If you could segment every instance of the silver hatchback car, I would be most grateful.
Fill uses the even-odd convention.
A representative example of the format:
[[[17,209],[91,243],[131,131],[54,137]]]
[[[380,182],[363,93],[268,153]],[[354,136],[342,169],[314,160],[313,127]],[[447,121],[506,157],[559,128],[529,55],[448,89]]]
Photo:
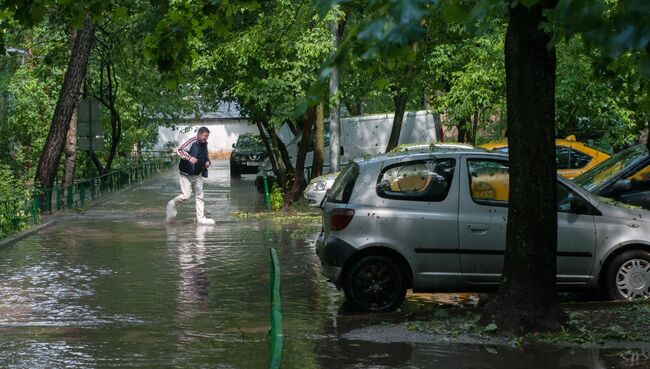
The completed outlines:
[[[358,311],[390,311],[401,305],[408,287],[417,292],[495,291],[500,281],[505,247],[508,198],[508,157],[503,155],[468,149],[464,150],[391,154],[353,162],[338,176],[323,205],[323,229],[316,246],[323,274],[336,285],[343,288],[347,299]],[[603,290],[612,300],[650,297],[650,212],[639,208],[621,207],[613,201],[598,197],[562,177],[558,177],[558,241],[557,282],[559,290]]]

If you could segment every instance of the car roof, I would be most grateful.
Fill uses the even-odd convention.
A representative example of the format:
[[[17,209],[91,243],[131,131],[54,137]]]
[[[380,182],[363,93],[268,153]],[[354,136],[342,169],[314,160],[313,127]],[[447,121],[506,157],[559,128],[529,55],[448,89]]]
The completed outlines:
[[[438,154],[448,156],[450,155],[458,157],[463,154],[479,154],[484,157],[486,156],[498,158],[507,159],[509,155],[495,152],[490,152],[480,148],[462,147],[441,147],[412,150],[401,152],[394,152],[383,154],[374,155],[374,156],[369,155],[359,158],[353,160],[360,165],[364,165],[387,161],[396,162],[407,158],[411,158],[415,159],[420,158],[430,158],[432,154]]]

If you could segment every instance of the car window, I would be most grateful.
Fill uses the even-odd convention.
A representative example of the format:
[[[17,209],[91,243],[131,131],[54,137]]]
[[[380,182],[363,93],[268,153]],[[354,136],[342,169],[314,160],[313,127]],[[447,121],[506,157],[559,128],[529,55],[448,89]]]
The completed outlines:
[[[470,181],[470,193],[474,202],[481,205],[496,206],[507,206],[509,193],[509,168],[507,163],[501,161],[485,160],[468,160],[468,169]],[[559,212],[572,212],[571,199],[576,196],[572,191],[563,184],[559,183],[557,191],[557,206]]]
[[[584,153],[578,151],[572,148],[563,146],[556,146],[556,166],[558,170],[565,169],[580,169],[585,167],[592,159],[592,157]]]
[[[256,148],[263,147],[264,145],[262,140],[260,136],[258,135],[242,135],[238,137],[238,139],[236,145],[237,148]]]
[[[577,196],[570,190],[565,186],[559,183],[557,190],[557,211],[560,212],[570,213],[573,212],[571,202],[572,199]]]
[[[359,174],[359,169],[358,164],[351,162],[337,177],[327,195],[327,201],[337,203],[348,203],[357,178]]]
[[[478,204],[487,205],[498,205],[506,206],[508,202],[509,184],[509,176],[508,167],[505,162],[489,160],[468,160],[468,170],[470,182],[470,191],[472,199]]]
[[[402,200],[425,201],[443,201],[447,195],[452,182],[455,169],[455,160],[450,158],[445,158],[441,159],[430,159],[396,164],[383,169],[378,178],[376,188],[378,196],[382,197]]]

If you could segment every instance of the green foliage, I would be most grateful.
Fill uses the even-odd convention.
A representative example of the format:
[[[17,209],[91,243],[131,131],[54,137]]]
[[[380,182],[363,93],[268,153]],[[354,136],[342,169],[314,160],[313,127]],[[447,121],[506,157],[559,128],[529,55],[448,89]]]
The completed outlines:
[[[6,88],[6,101],[5,120],[0,128],[0,147],[3,152],[1,161],[9,165],[19,177],[32,176],[31,170],[36,166],[41,148],[47,136],[47,129],[53,113],[56,98],[50,92],[53,86],[41,80],[29,66],[25,65],[18,68],[8,81]]]
[[[580,37],[559,44],[557,48],[558,58],[556,92],[556,117],[558,136],[576,134],[585,138],[600,137],[611,146],[620,147],[629,144],[638,137],[638,131],[646,126],[647,116],[642,105],[648,96],[636,72],[636,64],[631,55],[623,56],[611,62],[604,61],[599,50],[588,50]]]
[[[255,23],[247,22],[236,23],[227,36],[216,33],[207,34],[195,45],[199,58],[195,60],[194,71],[201,76],[203,92],[215,100],[224,99],[236,102],[242,112],[255,120],[270,121],[278,126],[287,121],[296,122],[297,116],[296,109],[307,99],[307,91],[317,79],[321,62],[329,54],[330,36],[325,23],[315,18],[315,10],[307,3],[296,8],[296,1],[285,0],[266,4],[261,8],[256,10]]]
[[[434,46],[427,59],[430,79],[439,91],[437,96],[431,101],[433,110],[447,112],[450,125],[454,126],[462,122],[470,122],[469,118],[475,113],[478,118],[478,130],[487,131],[491,139],[501,137],[505,124],[505,70],[503,54],[505,29],[505,24],[498,20],[491,23],[490,30],[478,36],[472,37],[457,27],[449,26],[449,35],[447,39]],[[497,131],[490,133],[489,128]]]
[[[275,211],[282,209],[284,202],[284,194],[280,188],[277,183],[274,183],[270,194],[270,199],[271,209]]]
[[[25,189],[24,184],[13,176],[12,171],[7,165],[0,164],[0,239],[21,231],[28,227],[31,215],[30,211],[31,199],[29,191]]]

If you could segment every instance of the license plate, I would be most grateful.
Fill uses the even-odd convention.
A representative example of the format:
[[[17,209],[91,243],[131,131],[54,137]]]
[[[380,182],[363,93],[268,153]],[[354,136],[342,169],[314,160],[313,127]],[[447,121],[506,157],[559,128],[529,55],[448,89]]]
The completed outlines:
[[[262,163],[258,162],[247,162],[246,165],[249,166],[258,166]]]

